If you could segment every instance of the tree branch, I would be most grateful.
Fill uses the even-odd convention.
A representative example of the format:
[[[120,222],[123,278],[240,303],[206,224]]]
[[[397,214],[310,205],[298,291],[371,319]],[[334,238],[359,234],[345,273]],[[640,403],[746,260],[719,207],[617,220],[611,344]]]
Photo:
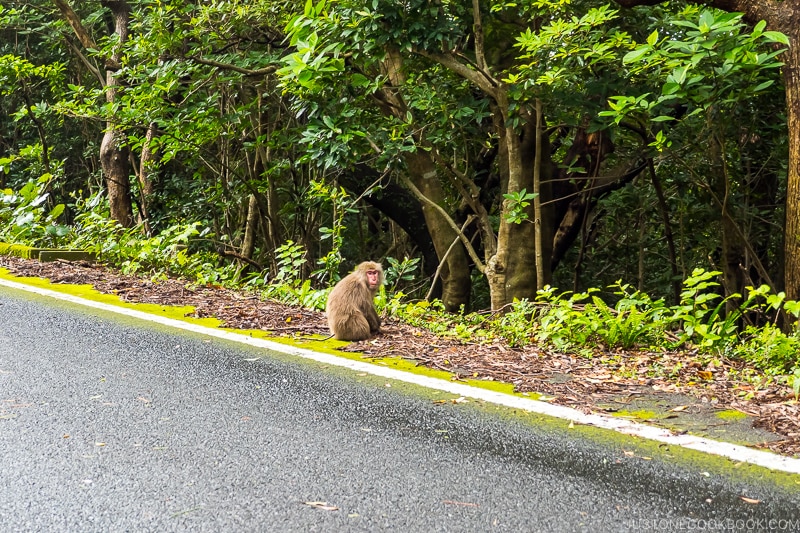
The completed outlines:
[[[481,69],[476,65],[476,70],[471,69],[450,55],[414,48],[414,52],[420,55],[436,62],[466,79],[472,82],[488,95],[497,100],[498,92],[498,82],[488,73]]]
[[[56,5],[72,28],[77,37],[85,49],[97,49],[97,47],[90,35],[83,26],[79,17],[71,7],[65,0],[52,0]]]
[[[485,271],[485,266],[478,256],[470,241],[463,232],[443,208],[425,196],[407,177],[400,175],[400,179],[406,187],[408,187],[416,197],[424,203],[439,211],[441,215],[456,233],[464,245],[469,255],[475,264],[477,269],[482,273]]]
[[[484,51],[484,35],[481,18],[480,5],[480,0],[473,0],[473,18],[474,22],[473,27],[473,32],[475,39],[474,47],[477,67],[480,71],[485,72],[486,70],[486,65]]]
[[[277,66],[273,65],[257,70],[252,70],[240,67],[232,64],[219,62],[198,57],[194,56],[187,58],[200,64],[211,66],[225,70],[229,70],[235,72],[248,76],[258,76],[267,75],[273,73],[277,70]]]

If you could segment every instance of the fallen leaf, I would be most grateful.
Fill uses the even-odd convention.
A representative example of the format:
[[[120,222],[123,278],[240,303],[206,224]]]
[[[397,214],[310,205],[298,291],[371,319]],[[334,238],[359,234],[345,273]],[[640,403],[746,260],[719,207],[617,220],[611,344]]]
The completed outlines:
[[[468,502],[464,502],[448,500],[445,500],[441,503],[447,504],[464,506],[475,507],[479,507],[479,505],[475,503]]]
[[[698,371],[698,373],[697,373],[699,377],[705,380],[712,380],[713,378],[713,373],[709,371]]]
[[[312,501],[310,502],[304,502],[304,504],[321,510],[330,511],[338,511],[339,509],[337,506],[329,505],[328,502],[318,501]]]
[[[740,500],[741,498],[744,502],[752,504],[757,504],[761,503],[761,501],[757,499],[754,499],[743,496],[740,496]]]
[[[678,406],[670,410],[670,411],[675,412],[681,412],[685,410],[690,406],[686,405],[680,405],[682,406]]]

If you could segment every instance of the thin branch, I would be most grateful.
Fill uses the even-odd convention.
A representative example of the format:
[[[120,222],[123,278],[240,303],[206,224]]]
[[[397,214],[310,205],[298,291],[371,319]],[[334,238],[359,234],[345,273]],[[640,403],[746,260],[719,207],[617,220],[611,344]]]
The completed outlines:
[[[486,72],[486,65],[484,53],[484,36],[481,18],[480,4],[480,0],[473,0],[473,32],[475,41],[474,46],[477,67],[479,71]]]
[[[97,46],[89,34],[83,26],[79,17],[66,0],[52,0],[56,5],[66,20],[72,28],[77,37],[85,49],[97,49]]]
[[[480,69],[476,64],[474,71],[458,61],[451,55],[427,51],[422,49],[414,48],[414,52],[420,55],[436,62],[464,78],[473,83],[488,95],[496,100],[499,95],[498,88],[498,83],[488,72]]]
[[[449,255],[457,243],[461,240],[460,235],[462,235],[466,229],[478,216],[474,215],[468,215],[467,219],[462,226],[460,231],[447,250],[441,259],[432,279],[432,281],[428,292],[425,297],[425,300],[430,300],[435,286],[436,281],[440,274],[441,270],[445,264]]]
[[[231,64],[204,59],[196,56],[187,58],[197,63],[235,72],[248,76],[261,76],[274,73],[277,69],[277,65],[272,65],[256,70],[247,69]]]
[[[90,62],[88,57],[69,39],[65,37],[64,40],[68,46],[84,65],[100,82],[101,87],[105,87],[106,83],[105,75],[93,64]]]
[[[464,245],[469,255],[475,264],[480,273],[484,273],[485,266],[478,256],[474,248],[467,237],[444,209],[436,203],[425,196],[407,177],[400,175],[399,179],[411,190],[414,195],[424,203],[436,209],[455,232]]]
[[[754,266],[761,277],[770,287],[776,287],[756,252],[747,238],[739,224],[730,214],[724,206],[723,202],[710,186],[703,181],[694,169],[689,166],[688,163],[678,156],[675,157],[683,164],[690,174],[694,178],[699,187],[705,189],[717,206],[720,208],[722,216],[726,218],[731,224],[737,235],[750,255]]]

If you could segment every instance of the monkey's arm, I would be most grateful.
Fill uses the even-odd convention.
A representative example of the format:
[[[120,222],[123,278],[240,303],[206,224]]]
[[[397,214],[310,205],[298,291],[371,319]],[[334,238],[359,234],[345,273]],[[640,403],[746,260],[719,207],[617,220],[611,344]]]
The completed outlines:
[[[370,304],[362,309],[362,311],[370,327],[370,331],[372,334],[380,332],[381,321],[375,309],[374,304],[370,302]]]

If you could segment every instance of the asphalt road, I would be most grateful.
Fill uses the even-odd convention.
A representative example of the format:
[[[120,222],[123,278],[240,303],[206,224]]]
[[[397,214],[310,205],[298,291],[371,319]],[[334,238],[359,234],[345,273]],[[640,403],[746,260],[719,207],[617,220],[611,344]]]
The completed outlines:
[[[674,460],[668,451],[646,459],[621,437],[608,444],[550,424],[538,425],[475,403],[437,402],[434,394],[413,387],[119,317],[0,287],[0,532],[341,531],[443,532],[486,531],[800,531],[800,484],[777,485],[719,466],[724,460],[714,459],[709,469]]]

